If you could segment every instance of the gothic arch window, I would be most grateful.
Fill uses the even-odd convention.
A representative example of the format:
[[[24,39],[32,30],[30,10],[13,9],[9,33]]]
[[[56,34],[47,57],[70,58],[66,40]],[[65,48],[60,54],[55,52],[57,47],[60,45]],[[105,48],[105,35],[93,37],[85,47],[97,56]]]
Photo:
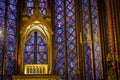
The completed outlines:
[[[14,73],[14,67],[15,69],[14,63],[15,65],[16,53],[15,55],[16,49],[16,27],[17,11],[17,0],[1,0],[0,3],[0,29],[1,29],[4,36],[3,35],[1,39],[0,37],[0,79],[2,74],[4,73],[2,73],[4,70],[5,79],[11,79],[11,77]],[[3,65],[2,61],[3,62],[5,63]],[[6,61],[3,61],[4,59]],[[4,51],[3,49],[4,46]]]
[[[26,41],[24,49],[24,63],[27,64],[32,64],[35,63],[33,64],[39,63],[44,64],[48,63],[47,58],[47,44],[43,35],[38,33],[39,32],[34,32],[34,33],[29,35],[28,39]],[[33,0],[25,0],[27,1],[28,13],[29,17],[30,15],[31,17],[34,12],[35,5],[34,4],[38,5],[37,4],[37,3],[34,2],[39,2],[38,6],[39,4],[39,10],[41,15],[44,16],[46,15],[47,1],[48,0],[37,0],[39,1]]]
[[[76,76],[77,70],[77,59],[76,42],[76,29],[75,12],[75,1],[73,0],[55,0],[55,42],[56,40],[55,44],[56,52],[55,50],[56,60],[56,73],[62,76],[61,79],[62,80],[66,79],[70,80],[74,79],[77,80],[77,74]]]
[[[33,32],[35,33],[30,34],[27,39],[25,43],[24,52],[24,64],[47,64],[48,63],[47,54],[47,44],[45,40],[45,37],[41,34],[37,32]]]

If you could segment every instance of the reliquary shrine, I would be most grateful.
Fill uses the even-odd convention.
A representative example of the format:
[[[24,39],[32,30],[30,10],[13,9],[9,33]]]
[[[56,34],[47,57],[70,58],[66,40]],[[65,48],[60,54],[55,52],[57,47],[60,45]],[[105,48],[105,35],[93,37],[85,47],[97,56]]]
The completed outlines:
[[[53,74],[52,69],[53,67],[52,63],[53,65],[52,58],[52,35],[54,34],[52,30],[50,24],[51,26],[51,13],[49,9],[46,10],[46,14],[45,17],[42,16],[39,11],[39,5],[37,0],[35,0],[34,13],[30,16],[32,17],[29,17],[28,10],[27,6],[24,8],[22,17],[20,33],[20,57],[19,55],[20,61],[20,73],[19,73],[11,78],[14,80],[59,80],[60,78],[60,76],[55,74]],[[29,40],[29,35],[33,35],[37,42],[35,44],[34,40],[30,40],[34,42],[31,43],[34,43],[34,47],[35,51],[31,54],[30,55],[29,52],[25,52],[25,51],[24,47],[28,45],[30,45],[30,43],[26,43],[27,40]],[[40,52],[42,53],[40,54],[44,54],[46,55],[43,55],[44,59],[42,59],[39,57],[37,57],[40,53],[36,51],[37,48],[39,48],[39,50],[43,50],[43,51]],[[40,39],[43,41],[40,44],[44,46],[38,47],[37,45],[40,41],[38,42],[37,40]],[[31,59],[29,60],[25,60],[26,54],[27,53],[28,53],[28,56],[29,55]],[[44,49],[45,46],[47,48],[45,52]],[[37,35],[39,38],[36,39]]]

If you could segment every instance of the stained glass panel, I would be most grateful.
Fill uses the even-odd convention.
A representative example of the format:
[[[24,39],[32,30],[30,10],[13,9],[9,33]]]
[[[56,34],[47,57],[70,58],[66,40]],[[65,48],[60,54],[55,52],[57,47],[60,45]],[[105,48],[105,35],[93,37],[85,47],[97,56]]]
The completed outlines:
[[[27,0],[28,13],[29,16],[32,16],[34,9],[34,0]]]
[[[30,35],[29,36],[27,39],[26,44],[25,42],[24,53],[24,63],[27,64],[47,64],[48,63],[47,54],[48,53],[47,48],[47,44],[45,40],[45,37],[41,34],[37,33],[39,32],[35,32]]]
[[[101,53],[100,40],[100,35],[98,21],[98,16],[97,12],[98,14],[97,4],[97,0],[93,0],[95,1],[91,0],[91,8],[92,22],[92,28],[93,34],[94,48],[94,59],[95,57],[94,61],[95,65],[95,70],[96,80],[104,79],[103,78],[103,73],[102,64],[102,60],[101,57],[102,59]]]
[[[68,80],[72,80],[73,79],[77,80],[77,75],[76,77],[77,69],[77,59],[76,42],[76,32],[75,11],[75,4],[74,0],[66,0],[68,1],[60,0],[56,0],[55,3],[56,4],[55,7],[55,33],[56,49],[56,73],[62,75],[61,78],[61,80],[67,79],[68,77]],[[65,23],[66,21],[66,25]],[[67,4],[64,4],[65,3]]]
[[[64,0],[55,0],[55,5],[56,3],[55,8],[55,42],[56,40],[55,44],[56,42],[55,48],[56,48],[55,52],[56,60],[56,73],[60,75],[62,75],[61,78],[61,80],[65,79],[65,43],[64,45],[65,41],[64,43],[65,39],[65,38],[64,34],[65,35],[64,31],[65,31],[64,16]]]
[[[14,57],[16,57],[15,53],[16,49],[16,36],[15,38],[16,34],[16,23],[17,15],[16,17],[17,11],[16,7],[17,5],[17,0],[11,0],[13,1],[9,0],[8,0],[7,15],[8,15],[7,18],[6,31],[7,29],[6,33],[7,31],[6,38],[6,49],[7,51],[5,57],[5,66],[6,64],[5,73],[5,77],[6,75],[5,79],[9,79],[10,80],[12,76],[13,75],[14,75],[15,66],[15,62],[16,58]]]
[[[34,64],[34,43],[35,45],[34,40],[34,33],[33,33],[30,35],[29,36],[26,41],[24,49],[24,64]]]
[[[91,37],[90,39],[91,35],[90,20],[90,15],[89,4],[89,0],[83,0],[82,3],[82,8],[83,22],[83,34],[84,38],[83,36],[84,42],[84,50],[85,64],[85,68],[86,80],[92,80],[93,78],[93,73],[92,62],[93,64],[92,57],[92,46],[90,45],[92,45],[91,41]]]
[[[85,64],[86,79],[90,79],[90,80],[94,79],[94,76],[96,80],[103,79],[102,59],[100,58],[102,58],[101,54],[100,39],[99,25],[98,22],[98,16],[97,11],[98,13],[97,4],[97,0],[83,0],[82,2],[82,6],[83,22],[83,28],[84,44]],[[95,72],[92,71],[95,70]],[[93,45],[92,43],[93,41]],[[93,75],[94,74],[96,75]]]
[[[41,34],[37,33],[37,64],[47,64],[48,63],[47,59],[48,61],[47,56],[47,51],[48,53],[47,48],[47,44],[45,40],[45,37]]]
[[[67,0],[66,3],[66,30],[67,44],[67,57],[68,71],[68,80],[74,80],[72,79],[77,80],[77,74],[76,76],[77,70],[77,59],[76,44],[76,26],[75,22],[76,24],[75,19],[75,4],[74,0]],[[75,56],[70,56],[73,55]]]
[[[4,43],[3,45],[4,41],[4,35],[5,21],[5,12],[6,6],[4,1],[0,1],[0,80],[2,80],[2,76],[3,66],[3,55],[4,57],[3,52],[3,47]]]
[[[39,0],[39,6],[41,15],[44,16],[46,15],[46,10],[48,6],[47,3],[48,5],[47,0]]]

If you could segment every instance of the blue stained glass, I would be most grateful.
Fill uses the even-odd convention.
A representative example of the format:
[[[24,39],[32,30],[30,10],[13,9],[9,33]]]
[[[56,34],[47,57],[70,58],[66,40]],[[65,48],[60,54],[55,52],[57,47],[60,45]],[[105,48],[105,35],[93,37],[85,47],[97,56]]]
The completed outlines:
[[[71,72],[71,76],[74,77],[75,73],[75,71],[73,69]]]
[[[8,36],[7,37],[7,41],[10,42],[15,42],[14,39],[15,41],[15,36],[10,35]]]
[[[14,69],[12,69],[13,67],[12,68],[13,64],[12,62],[10,63],[11,62],[6,62],[8,63],[7,66],[7,70],[6,68],[7,74],[7,75],[11,75],[11,77],[14,73]]]
[[[59,21],[57,24],[58,27],[61,27],[62,26],[62,22]]]
[[[70,35],[71,36],[67,39],[71,41],[75,38],[74,37]]]
[[[55,0],[55,2],[58,6],[59,5],[62,3],[62,0]]]
[[[61,67],[64,65],[62,65],[62,61],[58,61],[57,64],[60,68]]]
[[[27,6],[30,7],[34,7],[34,3],[32,2],[27,2]]]
[[[32,46],[25,46],[26,48],[25,47],[26,51],[33,51],[34,49],[34,47]]]
[[[64,57],[63,56],[63,54],[62,53],[58,53],[57,57],[60,58]]]
[[[31,43],[34,44],[34,38],[33,36],[30,40]]]
[[[61,42],[63,40],[62,37],[58,37],[57,40],[57,42]]]
[[[29,36],[26,42],[25,50],[24,54],[27,54],[23,56],[27,56],[28,57],[24,57],[28,59],[24,59],[24,63],[26,64],[27,63],[36,63],[34,62],[35,56],[34,58],[34,53],[35,51],[36,53],[36,51],[33,50],[36,50],[33,48],[37,48],[37,64],[46,64],[47,62],[47,45],[44,39],[44,36],[38,33],[33,33],[33,34]],[[35,44],[34,40],[36,40],[37,38],[37,45],[33,45]]]
[[[72,44],[70,44],[69,47],[70,50],[72,50],[76,47]]]
[[[73,19],[69,19],[68,22],[70,24],[74,23],[75,21]]]
[[[17,30],[13,28],[13,29],[11,28],[7,28],[7,34],[15,35],[16,31]]]
[[[61,45],[63,44],[59,44],[58,48],[61,49],[65,46]]]
[[[0,14],[3,14],[3,12],[5,16],[5,9],[0,9]]]
[[[17,0],[9,0],[9,3],[15,5],[17,4]]]
[[[70,2],[73,0],[68,0]]]
[[[6,28],[6,33],[7,31],[6,37],[6,41],[5,45],[6,45],[5,47],[7,51],[6,52],[5,59],[4,63],[6,67],[3,69],[5,69],[4,71],[6,72],[2,75],[6,75],[4,76],[5,80],[11,80],[11,78],[14,73],[14,64],[13,66],[14,62],[15,54],[14,56],[15,52],[15,48],[16,42],[15,44],[15,39],[16,29],[15,31],[16,27],[15,28],[16,24],[16,20],[15,22],[17,16],[16,13],[17,9],[16,11],[16,6],[17,2],[16,4],[15,0],[11,0],[5,1],[6,0],[1,0],[0,3],[0,28],[1,28],[3,29],[3,33],[4,33],[4,24],[7,23]],[[4,39],[4,36],[1,40],[0,38],[0,41],[1,43]],[[2,45],[1,44],[0,42],[0,44],[1,50],[2,48],[1,46],[4,46]],[[9,26],[13,26],[14,27],[9,27]],[[10,19],[14,19],[13,21]],[[7,11],[7,12],[4,11],[8,10]],[[6,8],[7,5],[7,10]],[[1,65],[0,67],[1,69]],[[0,73],[1,75],[1,71]],[[6,14],[6,17],[5,16]],[[5,20],[6,19],[6,22]]]
[[[7,24],[8,26],[12,26],[16,25],[16,21],[9,19],[8,18]]]
[[[101,55],[100,44],[100,37],[97,35],[99,35],[98,28],[99,30],[98,22],[99,18],[98,20],[97,10],[98,12],[97,5],[97,0],[93,1],[91,1],[91,9],[92,15],[91,13],[92,17],[92,26],[93,36],[94,40],[93,38],[94,44],[94,52],[95,62],[94,60],[95,66],[95,74],[96,72],[95,76],[96,74],[96,79],[103,79],[103,73],[102,69],[103,71],[102,66],[102,59],[100,59]]]
[[[87,0],[83,0],[83,3],[87,3],[89,1]],[[84,8],[85,8],[85,7],[84,6]]]
[[[70,67],[74,67],[75,64],[74,61],[71,61],[69,65]]]
[[[62,17],[63,16],[59,14],[57,17],[57,19],[61,19]]]
[[[46,60],[47,60],[47,55],[43,53],[43,59]]]
[[[69,9],[72,9],[73,7],[72,3],[71,5],[70,3],[68,6]]]
[[[15,49],[13,45],[12,44],[8,44],[10,45],[7,45],[7,50],[13,51]]]
[[[46,64],[48,62],[47,59],[47,44],[43,35],[39,34],[37,34],[37,55],[39,55],[37,59],[37,63]]]
[[[71,27],[67,30],[71,33],[72,33],[74,29]]]
[[[59,71],[59,75],[60,73],[62,75],[64,72],[61,68]],[[61,79],[60,78],[60,80],[61,80]]]
[[[46,51],[46,47],[44,46],[39,46],[39,51],[42,52]]]
[[[0,24],[3,24],[4,26],[5,22],[4,18],[1,18],[0,16]]]
[[[57,12],[61,12],[62,11],[62,7],[61,9],[62,6],[58,7],[57,9]]]
[[[31,16],[32,16],[32,15],[34,12],[34,0],[27,0],[27,5],[26,5],[28,8],[28,15]]]
[[[63,33],[62,32],[62,29],[60,29],[56,32],[59,34]]]
[[[14,14],[10,12],[8,12],[8,18],[13,19],[15,20],[16,18],[16,14]]]
[[[47,4],[47,0],[45,0],[41,1],[43,0],[39,0],[39,4],[40,12],[42,15],[43,16],[47,15],[46,14],[46,9],[48,5]]]
[[[28,57],[27,54],[24,54],[24,63],[26,61]]]
[[[4,2],[0,2],[0,7],[1,9],[5,9],[6,7]]]
[[[83,32],[84,36],[83,34],[84,38],[84,42],[85,40],[84,47],[85,61],[85,67],[86,75],[85,73],[86,77],[86,80],[90,79],[91,80],[93,79],[92,69],[93,71],[92,66],[92,60],[91,55],[92,57],[91,49],[90,45],[91,45],[87,39],[90,34],[88,34],[88,30],[90,29],[89,17],[90,19],[89,15],[90,17],[89,13],[89,9],[87,8],[89,8],[88,1],[90,0],[83,0],[82,3],[83,1],[82,5],[83,15]]]
[[[9,5],[8,10],[11,11],[16,11],[16,6],[12,5]]]
[[[12,57],[14,54],[15,53],[11,51],[7,51],[7,55]]]
[[[55,6],[56,12],[55,17],[56,29],[55,33],[56,32],[55,38],[56,40],[56,61],[57,59],[56,64],[56,70],[57,74],[60,74],[61,75],[61,79],[59,80],[64,80],[65,78],[65,77],[68,77],[69,80],[72,80],[73,78],[76,80],[77,80],[77,78],[75,74],[75,72],[77,69],[77,67],[75,67],[77,58],[76,57],[77,54],[75,54],[76,52],[75,45],[76,47],[76,41],[74,40],[75,38],[75,22],[74,24],[75,20],[75,14],[74,16],[75,11],[75,7],[73,6],[74,4],[74,0],[66,0],[68,1],[62,0],[55,0],[56,5]],[[64,63],[67,63],[65,64],[69,66],[67,67],[68,69],[68,75],[66,76],[66,75],[65,71],[64,73],[65,67]],[[64,39],[66,35],[67,38],[66,43],[67,41],[67,45],[65,48]],[[64,50],[64,47],[67,51],[67,55],[68,55],[66,58],[65,54],[66,54]],[[66,26],[64,26],[64,20],[66,19]],[[64,59],[68,59],[68,58],[70,59],[66,62],[65,61]],[[65,15],[67,16],[65,18],[64,14],[64,11],[66,11]],[[64,29],[66,30],[66,34],[63,32],[65,32]],[[65,3],[67,4],[64,4]],[[72,61],[73,60],[75,61]]]
[[[45,15],[46,14],[46,10],[43,10],[43,14]]]
[[[73,15],[74,14],[70,11],[69,10],[68,15],[69,17]]]

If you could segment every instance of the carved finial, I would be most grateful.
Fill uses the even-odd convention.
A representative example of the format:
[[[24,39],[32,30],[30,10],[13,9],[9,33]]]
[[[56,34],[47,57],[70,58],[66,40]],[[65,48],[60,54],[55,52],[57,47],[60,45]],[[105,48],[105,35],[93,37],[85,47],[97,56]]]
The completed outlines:
[[[35,4],[35,10],[39,10],[39,4],[38,0],[35,0],[34,6]]]
[[[28,16],[28,8],[26,6],[23,11],[23,15],[26,16]]]
[[[46,11],[46,16],[47,18],[51,18],[51,12],[49,8],[47,8]]]
[[[39,4],[38,0],[35,0],[34,5],[34,14],[31,16],[36,16],[34,17],[38,18],[40,14],[39,9]]]
[[[28,16],[28,9],[27,5],[26,7],[27,3],[26,1],[25,6],[23,10],[23,16],[26,17]]]

